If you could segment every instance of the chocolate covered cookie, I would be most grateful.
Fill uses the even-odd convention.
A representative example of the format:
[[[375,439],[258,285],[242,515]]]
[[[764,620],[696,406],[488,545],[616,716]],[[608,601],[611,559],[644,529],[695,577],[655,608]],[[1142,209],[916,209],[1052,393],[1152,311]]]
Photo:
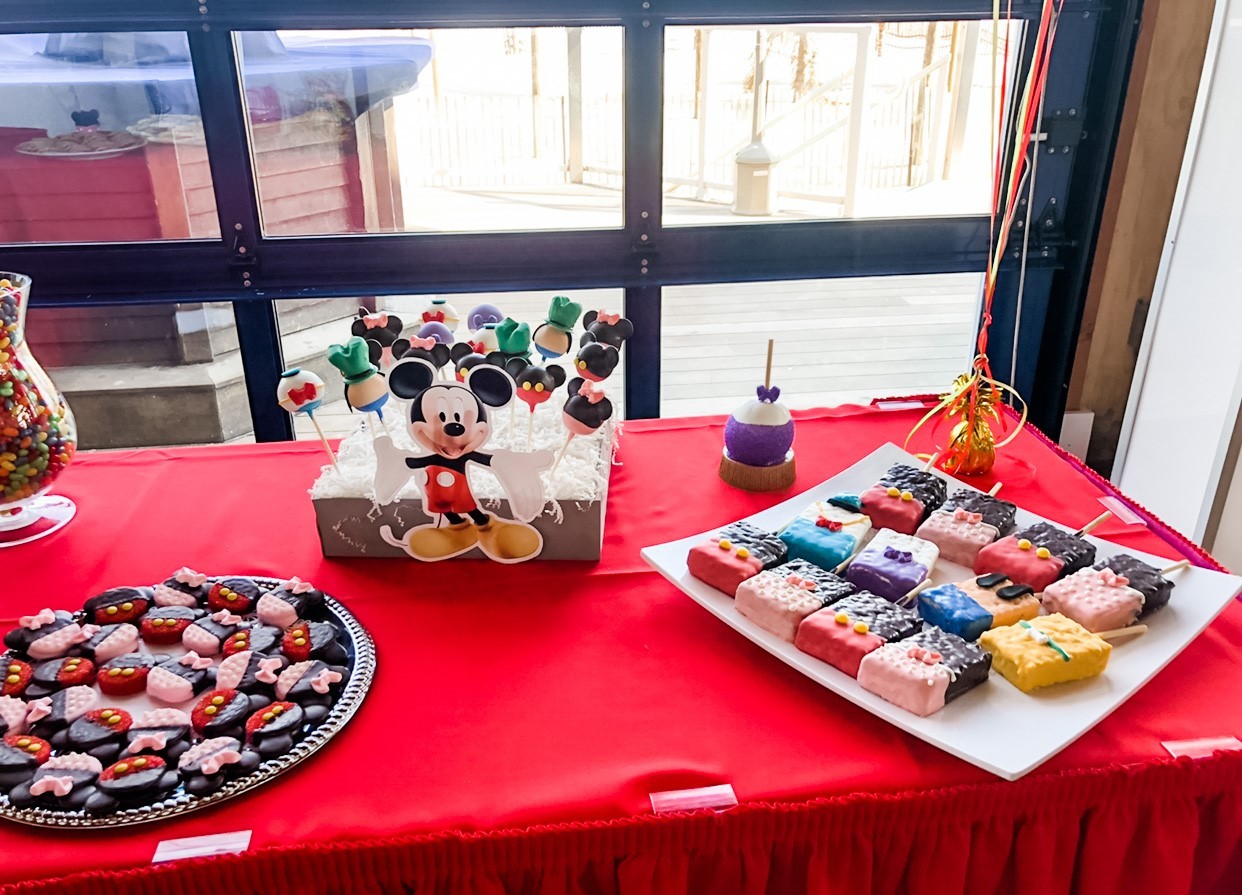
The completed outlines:
[[[32,779],[38,767],[47,761],[51,755],[51,746],[47,741],[29,734],[8,734],[0,742],[0,789],[9,789]]]
[[[25,702],[18,698],[7,696],[0,696],[0,737],[10,734],[19,734],[24,732],[26,728],[26,719],[28,708]]]
[[[192,737],[191,721],[188,714],[178,709],[163,708],[148,711],[136,718],[127,734],[127,741],[122,754],[131,756],[158,755],[174,764],[189,747]]]
[[[262,588],[252,579],[245,577],[231,577],[220,580],[210,586],[207,598],[208,608],[214,612],[225,610],[239,615],[250,612],[259,598]]]
[[[155,655],[134,653],[130,653],[105,662],[98,670],[96,684],[103,693],[112,696],[126,696],[143,692],[146,687],[148,674],[153,667],[169,660],[169,656],[164,654]]]
[[[95,785],[103,766],[98,759],[92,756],[78,753],[69,753],[51,757],[38,768],[32,779],[17,785],[9,793],[10,804],[18,808],[44,808],[65,811],[81,810],[96,791]]]
[[[115,761],[128,741],[128,732],[132,726],[132,718],[128,712],[115,708],[103,708],[87,712],[51,738],[52,745],[60,752],[75,752],[89,754],[103,763]]]
[[[96,665],[89,659],[78,656],[73,656],[44,661],[36,664],[24,697],[29,701],[41,698],[74,686],[91,686],[96,680]]]
[[[169,660],[154,667],[148,674],[146,690],[148,696],[161,702],[177,705],[187,702],[197,694],[209,688],[214,681],[214,666],[212,660],[191,651],[181,657]]]
[[[131,622],[138,620],[154,604],[154,593],[151,587],[116,587],[108,590],[87,600],[84,606],[87,617],[97,625]]]
[[[136,757],[122,759],[107,767],[100,773],[97,784],[97,790],[85,803],[86,810],[95,814],[110,813],[119,809],[153,804],[168,796],[180,783],[179,775],[161,757],[154,755],[143,755]]]
[[[23,696],[33,676],[33,668],[31,664],[15,657],[0,659],[0,666],[3,670],[3,675],[0,679],[0,696],[19,697]]]
[[[317,622],[301,620],[287,630],[282,640],[281,650],[292,662],[299,662],[311,659],[319,659],[330,664],[343,664],[347,659],[347,655],[339,640],[337,629],[330,622]]]
[[[214,612],[209,616],[196,620],[183,632],[182,642],[185,647],[203,656],[213,656],[221,653],[226,642],[247,624],[243,617],[226,609]]]
[[[300,706],[293,702],[283,701],[273,704],[257,711],[248,719],[245,725],[248,743],[264,758],[268,758],[286,754],[301,737],[305,720],[305,715]]]
[[[222,736],[244,737],[246,720],[256,711],[271,703],[271,698],[260,695],[251,695],[235,690],[215,689],[203,695],[191,711],[191,723],[196,732],[207,739]]]
[[[289,665],[288,660],[281,655],[269,656],[257,652],[242,651],[225,658],[217,668],[216,685],[218,689],[238,690],[245,693],[263,695],[270,699],[274,695],[280,673]]]
[[[171,645],[179,643],[185,630],[195,621],[205,614],[201,609],[185,606],[169,606],[156,608],[148,612],[141,622],[140,631],[142,639],[149,644],[160,645]]]
[[[292,664],[281,673],[275,687],[276,699],[294,702],[301,706],[309,723],[318,724],[329,712],[344,685],[348,672],[344,666],[330,666],[318,659]]]
[[[113,658],[133,652],[137,648],[139,640],[139,630],[135,625],[126,623],[105,625],[101,627],[97,625],[84,625],[83,630],[89,638],[74,648],[71,654],[85,657],[92,660],[97,666]]]
[[[323,592],[315,588],[309,583],[295,576],[267,592],[259,599],[257,607],[258,618],[264,623],[283,629],[295,624],[299,619],[314,618],[322,614],[325,598]]]
[[[4,638],[4,645],[20,654],[36,660],[56,658],[64,655],[73,647],[87,639],[86,635],[75,621],[73,615],[65,611],[55,611],[45,608],[34,615],[20,617],[18,627],[8,632]]]
[[[221,652],[226,656],[230,656],[242,651],[248,651],[264,654],[273,654],[278,651],[284,635],[284,629],[267,625],[253,624],[237,631],[226,640]]]
[[[183,566],[172,576],[153,588],[154,601],[157,606],[171,606],[198,607],[206,603],[210,586],[207,582],[207,576]]]
[[[57,733],[66,728],[84,714],[95,708],[98,702],[98,695],[92,686],[78,685],[57,692],[50,696],[30,701],[28,705],[27,723],[29,732],[38,737],[49,740]]]
[[[178,763],[178,770],[185,784],[186,791],[194,795],[203,796],[218,791],[228,781],[253,772],[263,760],[258,753],[243,746],[239,739],[225,736],[208,739],[196,744],[183,754]]]

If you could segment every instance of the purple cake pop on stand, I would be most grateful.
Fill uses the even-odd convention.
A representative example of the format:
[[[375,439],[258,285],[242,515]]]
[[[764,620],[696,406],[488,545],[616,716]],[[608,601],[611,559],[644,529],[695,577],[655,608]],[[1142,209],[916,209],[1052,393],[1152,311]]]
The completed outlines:
[[[751,491],[774,491],[791,487],[796,476],[793,448],[795,425],[789,410],[779,402],[780,389],[771,385],[771,370],[774,341],[769,339],[765,382],[756,389],[756,398],[748,400],[728,418],[724,433],[724,449],[719,469],[719,476],[730,485]]]

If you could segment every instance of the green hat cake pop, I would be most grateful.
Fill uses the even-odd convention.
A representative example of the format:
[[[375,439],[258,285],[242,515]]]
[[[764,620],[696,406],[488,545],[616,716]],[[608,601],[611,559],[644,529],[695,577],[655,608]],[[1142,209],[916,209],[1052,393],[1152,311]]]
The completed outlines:
[[[544,359],[550,359],[564,356],[573,346],[572,331],[582,311],[581,305],[572,301],[567,296],[559,295],[553,298],[544,324],[536,329],[533,336],[534,347]]]
[[[388,398],[387,386],[378,369],[370,360],[368,344],[362,337],[352,336],[345,345],[336,344],[330,345],[327,352],[327,360],[340,371],[345,381],[345,397],[351,407],[366,412],[374,412],[382,416],[382,408]]]

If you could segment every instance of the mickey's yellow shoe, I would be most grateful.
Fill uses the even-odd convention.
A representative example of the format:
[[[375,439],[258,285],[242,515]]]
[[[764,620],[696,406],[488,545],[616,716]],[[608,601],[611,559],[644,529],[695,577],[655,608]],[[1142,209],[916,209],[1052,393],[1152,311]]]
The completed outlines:
[[[444,560],[460,555],[474,548],[479,541],[479,530],[471,522],[464,522],[439,528],[433,524],[414,528],[407,534],[405,549],[414,558],[429,562]]]
[[[517,563],[533,558],[539,554],[543,545],[542,535],[529,524],[493,518],[488,524],[477,529],[478,546],[492,560],[503,563]]]

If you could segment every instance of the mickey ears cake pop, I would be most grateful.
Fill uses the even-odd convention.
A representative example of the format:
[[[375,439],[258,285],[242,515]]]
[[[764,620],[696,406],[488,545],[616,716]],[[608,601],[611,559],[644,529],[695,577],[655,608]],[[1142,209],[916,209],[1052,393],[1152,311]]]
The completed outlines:
[[[748,400],[727,419],[724,436],[725,445],[719,469],[719,476],[729,484],[747,491],[774,491],[791,487],[796,477],[794,454],[791,448],[794,438],[794,422],[788,409],[779,402],[780,388],[770,385],[774,340],[769,340],[764,384],[757,387],[756,398]]]

